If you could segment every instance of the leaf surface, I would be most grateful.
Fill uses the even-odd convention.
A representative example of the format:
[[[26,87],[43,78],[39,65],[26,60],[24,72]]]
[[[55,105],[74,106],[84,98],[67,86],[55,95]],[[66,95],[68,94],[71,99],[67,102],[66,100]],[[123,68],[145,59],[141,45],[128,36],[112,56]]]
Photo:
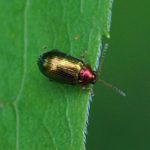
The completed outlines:
[[[14,0],[8,0],[7,4],[5,0],[0,0],[0,18],[1,22],[0,27],[0,75],[0,143],[0,148],[22,150],[39,150],[43,149],[58,150],[83,150],[85,147],[85,136],[87,119],[88,117],[90,93],[88,90],[84,90],[79,86],[74,86],[53,82],[49,82],[39,71],[37,64],[38,57],[45,51],[43,47],[47,46],[49,50],[56,48],[74,56],[75,57],[79,58],[81,54],[87,51],[85,62],[91,65],[94,70],[96,70],[100,54],[101,39],[103,35],[109,37],[109,28],[111,12],[112,0],[97,0],[93,1],[89,0],[75,0],[58,0],[60,1],[50,0],[41,1],[39,0],[34,1],[28,0],[24,1]]]

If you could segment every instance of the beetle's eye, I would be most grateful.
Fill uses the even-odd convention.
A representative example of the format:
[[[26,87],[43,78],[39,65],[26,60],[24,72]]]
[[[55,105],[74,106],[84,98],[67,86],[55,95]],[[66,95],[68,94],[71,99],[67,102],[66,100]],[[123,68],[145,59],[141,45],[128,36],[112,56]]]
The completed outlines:
[[[95,78],[92,82],[92,84],[95,84],[96,82]]]
[[[96,74],[94,72],[93,77],[92,84],[95,84],[96,82]]]

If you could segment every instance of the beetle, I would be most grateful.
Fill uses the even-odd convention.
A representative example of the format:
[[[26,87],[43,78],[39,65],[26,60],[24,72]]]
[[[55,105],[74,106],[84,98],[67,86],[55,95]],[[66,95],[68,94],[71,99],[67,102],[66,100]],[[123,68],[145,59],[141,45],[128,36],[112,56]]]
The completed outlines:
[[[51,80],[52,80],[63,83],[75,85],[79,84],[83,86],[90,84],[94,84],[96,81],[96,72],[92,70],[90,66],[89,65],[84,63],[81,59],[76,58],[61,51],[56,49],[52,49],[54,50],[48,51],[46,52],[41,55],[40,56],[37,63],[40,70],[45,76]]]

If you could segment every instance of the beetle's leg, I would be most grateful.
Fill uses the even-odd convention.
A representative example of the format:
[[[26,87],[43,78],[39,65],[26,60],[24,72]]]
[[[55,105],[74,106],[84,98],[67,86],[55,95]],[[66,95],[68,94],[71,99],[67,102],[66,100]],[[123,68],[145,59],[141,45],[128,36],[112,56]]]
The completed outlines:
[[[94,92],[92,87],[90,87],[82,86],[83,91],[84,90],[87,90],[92,97],[94,96]]]
[[[90,94],[93,98],[94,95],[94,92],[92,87],[90,90]]]
[[[80,58],[83,62],[86,54],[87,56],[87,50],[85,50],[81,53]]]
[[[48,78],[48,79],[50,82],[54,80],[50,79],[52,78]]]
[[[43,46],[42,50],[43,49],[46,53],[48,51],[48,47],[47,46]]]

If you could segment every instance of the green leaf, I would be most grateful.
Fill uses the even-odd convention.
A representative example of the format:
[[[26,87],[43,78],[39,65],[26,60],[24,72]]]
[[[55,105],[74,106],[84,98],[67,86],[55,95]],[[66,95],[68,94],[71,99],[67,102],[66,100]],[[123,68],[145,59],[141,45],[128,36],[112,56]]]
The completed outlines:
[[[47,149],[54,150],[83,150],[85,147],[85,140],[86,124],[88,117],[90,93],[88,90],[84,90],[79,86],[74,86],[51,82],[40,73],[37,64],[37,58],[44,52],[43,47],[47,46],[49,50],[56,48],[74,56],[79,58],[82,53],[86,50],[88,51],[85,60],[95,71],[100,53],[101,39],[103,35],[109,36],[110,13],[111,11],[112,0],[97,0],[93,1],[89,0],[85,1],[86,0],[61,0],[57,1],[53,0],[47,0],[43,1],[39,0],[25,0],[27,1],[13,0],[1,0],[0,3],[0,18],[1,22],[0,27],[0,92],[0,149],[11,150],[15,149],[28,150],[43,150]]]

